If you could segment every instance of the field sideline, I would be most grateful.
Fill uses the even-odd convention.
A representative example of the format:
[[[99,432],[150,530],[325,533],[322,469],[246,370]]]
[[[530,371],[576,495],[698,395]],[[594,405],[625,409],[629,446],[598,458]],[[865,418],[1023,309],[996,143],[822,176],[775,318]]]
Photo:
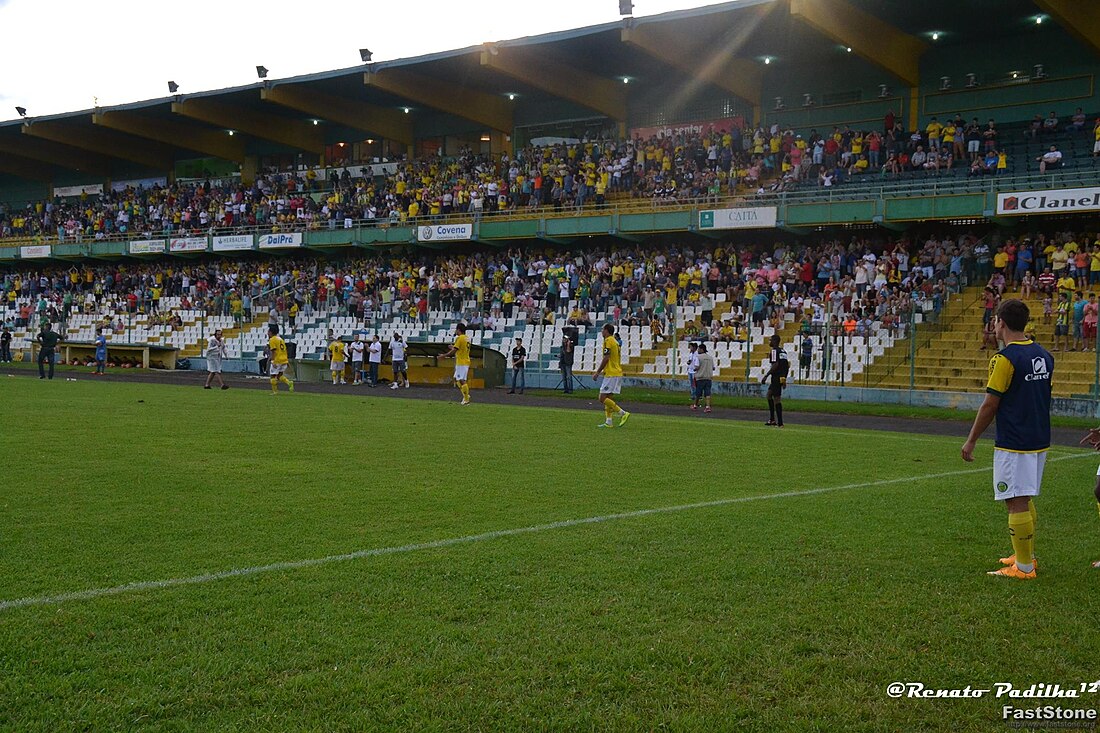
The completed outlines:
[[[938,688],[1047,682],[1071,686],[1096,679],[1098,605],[1089,561],[1100,557],[1100,532],[1092,492],[1097,462],[1085,452],[1056,448],[1039,505],[1040,579],[1024,584],[985,576],[1008,546],[1004,514],[991,498],[989,442],[981,443],[977,465],[961,462],[956,438],[790,426],[781,432],[752,424],[640,414],[622,430],[597,431],[601,412],[322,394],[270,395],[259,389],[212,392],[161,385],[4,379],[0,396],[16,417],[0,435],[4,491],[0,507],[0,727],[21,730],[133,728],[184,730],[586,729],[617,730],[987,730],[1000,728],[1000,700],[893,700],[884,693],[890,681],[921,681]]]

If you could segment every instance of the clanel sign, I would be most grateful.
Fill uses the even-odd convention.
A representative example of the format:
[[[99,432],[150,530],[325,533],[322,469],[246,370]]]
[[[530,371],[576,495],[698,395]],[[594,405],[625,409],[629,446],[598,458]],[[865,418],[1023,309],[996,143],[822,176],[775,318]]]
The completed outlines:
[[[129,254],[160,254],[165,252],[165,240],[161,239],[155,240],[137,240],[129,242]]]
[[[1014,192],[998,194],[996,213],[1010,215],[1071,213],[1100,210],[1100,186],[1099,187],[1081,188]]]
[[[254,240],[253,235],[234,235],[214,236],[212,239],[212,247],[213,251],[227,251],[250,250],[254,248]]]
[[[699,229],[727,229],[768,228],[775,227],[777,220],[777,207],[746,207],[742,208],[700,211]]]
[[[462,224],[455,224],[424,226],[418,227],[418,242],[444,241],[458,241],[471,240],[473,236],[473,223],[464,223]]]
[[[303,235],[300,231],[296,233],[284,233],[260,235],[257,239],[258,247],[262,249],[271,248],[283,248],[298,247],[302,246],[303,240]]]

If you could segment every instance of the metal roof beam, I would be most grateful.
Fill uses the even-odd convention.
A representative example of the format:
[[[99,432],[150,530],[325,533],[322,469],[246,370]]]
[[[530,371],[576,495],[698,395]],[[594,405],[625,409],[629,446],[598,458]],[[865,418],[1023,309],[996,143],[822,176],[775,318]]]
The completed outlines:
[[[408,116],[396,110],[311,90],[300,85],[279,85],[261,89],[261,99],[354,129],[411,146],[414,140],[412,123]]]
[[[94,124],[121,132],[159,142],[184,148],[237,163],[244,162],[244,140],[228,136],[223,132],[197,127],[175,119],[157,118],[147,117],[129,112],[111,111],[98,111],[93,113],[92,118]]]
[[[884,69],[911,87],[919,87],[919,58],[927,48],[927,44],[880,19],[855,7],[845,0],[790,0],[790,13],[817,29],[822,34],[845,46],[852,48],[853,52]]]
[[[170,171],[174,163],[173,147],[168,146],[105,129],[90,127],[77,128],[57,122],[32,121],[23,124],[22,130],[24,134],[68,145],[90,151],[112,158],[129,161],[159,171]]]
[[[172,112],[230,130],[244,132],[258,138],[319,155],[323,155],[325,149],[323,134],[319,127],[297,120],[277,118],[244,108],[230,105],[207,98],[187,98],[172,104]]]
[[[28,180],[48,183],[52,181],[53,175],[49,168],[41,163],[24,157],[4,153],[0,153],[0,171]]]
[[[691,49],[685,49],[681,40],[670,37],[652,23],[622,28],[621,40],[643,51],[652,57],[694,78],[731,93],[757,107],[761,105],[763,71],[758,64],[750,60],[736,57],[736,53],[751,34],[738,31],[732,32],[725,40],[715,44],[704,44],[703,48],[696,46]],[[756,21],[743,27],[755,29]]]
[[[511,103],[502,96],[493,95],[455,85],[441,80],[400,69],[388,68],[377,71],[364,73],[364,83],[423,106],[449,113],[495,130],[511,134],[513,127]]]
[[[491,68],[525,84],[562,99],[576,103],[600,113],[614,120],[625,121],[627,114],[627,99],[624,85],[543,56],[535,55],[530,50],[513,47],[500,47],[487,43],[480,55],[480,62],[483,67]]]
[[[110,177],[110,159],[81,149],[24,136],[15,139],[0,135],[0,151],[5,153],[86,173],[99,177],[106,178]]]
[[[1068,32],[1086,45],[1095,53],[1100,54],[1100,4],[1081,0],[1035,0],[1037,6],[1057,20],[1060,25]]]

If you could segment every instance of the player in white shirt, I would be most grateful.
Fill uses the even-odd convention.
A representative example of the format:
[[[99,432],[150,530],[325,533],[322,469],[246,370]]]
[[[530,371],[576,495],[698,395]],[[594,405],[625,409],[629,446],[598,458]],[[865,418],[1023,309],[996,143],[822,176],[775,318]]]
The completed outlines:
[[[379,337],[376,334],[369,345],[369,354],[368,358],[369,362],[368,384],[371,388],[377,386],[378,378],[378,369],[381,361],[382,347]]]
[[[696,409],[696,373],[699,365],[699,361],[697,351],[697,345],[694,341],[689,343],[689,351],[686,357],[686,369],[689,381],[691,396],[691,409]]]
[[[363,364],[366,345],[363,341],[363,336],[361,333],[356,335],[356,340],[350,344],[349,349],[351,353],[351,357],[353,372],[353,385],[360,385],[363,381],[364,371]]]
[[[404,388],[409,388],[410,384],[408,379],[406,357],[406,345],[400,333],[394,333],[390,344],[393,380],[391,389],[397,389],[403,384]]]

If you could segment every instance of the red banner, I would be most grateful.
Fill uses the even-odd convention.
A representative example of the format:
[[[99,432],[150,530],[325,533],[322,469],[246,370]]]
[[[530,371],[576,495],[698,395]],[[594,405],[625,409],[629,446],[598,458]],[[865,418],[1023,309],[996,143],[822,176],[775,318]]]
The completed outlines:
[[[682,135],[704,134],[712,131],[717,133],[730,132],[735,129],[743,129],[745,122],[742,116],[704,120],[660,126],[632,128],[630,134],[632,139],[640,137],[645,141],[654,136],[661,140]]]

